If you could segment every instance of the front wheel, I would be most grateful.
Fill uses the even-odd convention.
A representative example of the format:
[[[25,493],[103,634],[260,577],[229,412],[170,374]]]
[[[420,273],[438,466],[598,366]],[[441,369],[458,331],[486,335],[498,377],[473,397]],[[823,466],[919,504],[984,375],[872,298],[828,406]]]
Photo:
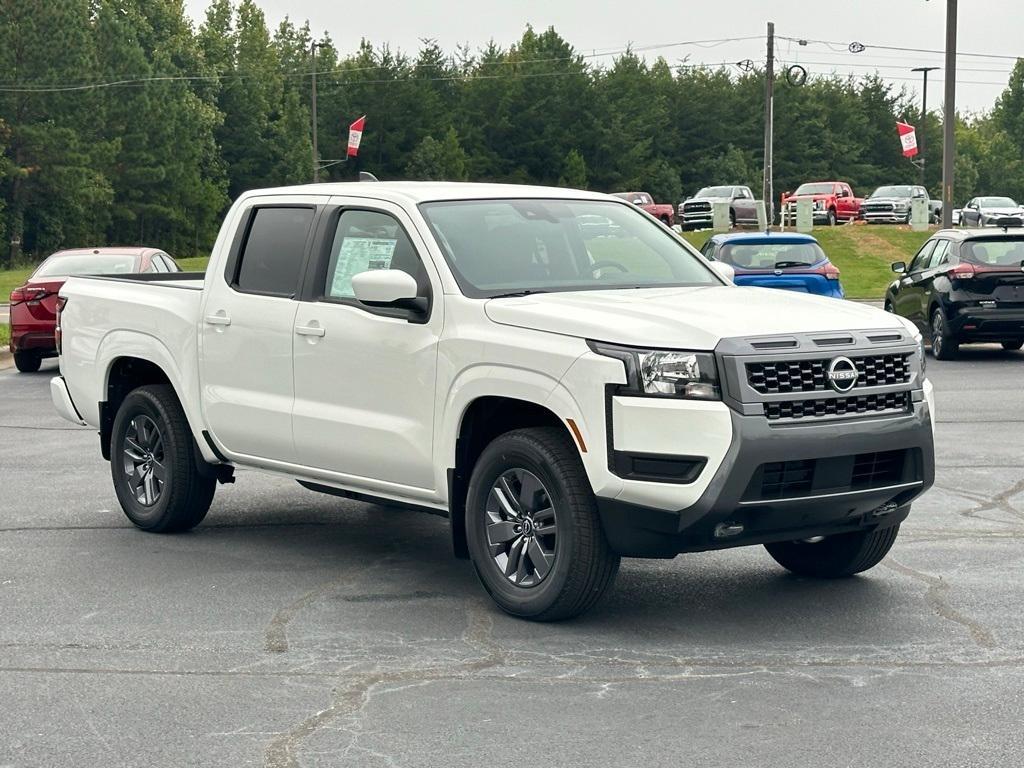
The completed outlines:
[[[1001,343],[1002,348],[1007,351],[1016,351],[1021,349],[1024,345],[1024,341],[1005,341]]]
[[[197,470],[194,441],[182,408],[170,386],[148,385],[132,391],[123,401],[115,416],[111,439],[110,463],[115,492],[125,514],[134,525],[149,532],[180,532],[193,528],[203,520],[211,504],[217,480],[202,476]]]
[[[774,560],[788,570],[798,575],[825,578],[841,578],[865,571],[877,565],[887,554],[897,538],[899,528],[898,524],[880,530],[864,531],[828,536],[818,540],[795,541],[766,544],[765,548]]]
[[[827,221],[829,227],[834,227],[837,223],[837,219],[836,212],[830,209],[828,212],[828,216]]]
[[[949,331],[948,326],[940,309],[935,309],[931,319],[931,344],[933,356],[938,360],[955,360],[959,350],[959,342]]]
[[[33,352],[17,352],[13,354],[16,368],[19,372],[28,373],[36,372],[40,369],[42,358],[40,354]]]
[[[578,453],[563,430],[549,427],[516,430],[497,437],[482,453],[473,470],[466,502],[466,526],[470,555],[481,582],[494,601],[510,615],[538,621],[553,621],[580,615],[594,606],[610,587],[619,567],[619,558],[608,545],[599,521],[596,503]]]

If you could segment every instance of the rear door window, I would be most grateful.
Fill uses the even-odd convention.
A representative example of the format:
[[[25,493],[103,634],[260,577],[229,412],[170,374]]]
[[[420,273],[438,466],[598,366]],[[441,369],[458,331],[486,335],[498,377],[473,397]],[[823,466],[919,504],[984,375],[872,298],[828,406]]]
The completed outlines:
[[[276,296],[293,297],[297,291],[305,253],[307,239],[314,215],[314,208],[276,206],[257,208],[253,211],[248,234],[239,256],[232,284],[238,291]]]

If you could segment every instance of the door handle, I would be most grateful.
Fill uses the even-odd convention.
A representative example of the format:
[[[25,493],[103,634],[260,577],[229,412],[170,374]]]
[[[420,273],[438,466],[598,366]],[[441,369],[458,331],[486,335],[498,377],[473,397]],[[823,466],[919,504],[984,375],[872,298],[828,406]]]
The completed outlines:
[[[313,326],[296,326],[295,329],[296,334],[304,336],[324,337],[326,332],[324,328],[317,325]]]
[[[204,318],[206,323],[210,325],[229,326],[231,323],[231,318],[221,311],[216,314],[208,315]]]

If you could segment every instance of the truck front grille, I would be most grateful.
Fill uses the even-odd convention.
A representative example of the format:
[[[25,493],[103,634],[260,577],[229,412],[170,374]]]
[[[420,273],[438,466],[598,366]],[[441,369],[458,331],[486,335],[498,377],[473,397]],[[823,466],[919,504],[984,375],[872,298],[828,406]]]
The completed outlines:
[[[866,213],[890,213],[894,211],[894,205],[891,203],[867,203],[862,206],[862,211]]]
[[[683,204],[683,209],[685,213],[704,212],[710,212],[712,207],[710,202],[688,202]]]
[[[753,389],[762,394],[780,394],[798,392],[824,391],[830,389],[825,376],[832,359],[808,359],[804,360],[757,362],[746,364],[747,380]],[[868,387],[892,385],[910,382],[909,353],[864,356],[850,358],[858,370],[857,387]]]
[[[911,400],[907,391],[875,394],[806,400],[779,401],[764,403],[765,415],[769,421],[827,417],[838,417],[856,415],[871,415],[908,412]]]
[[[814,495],[868,490],[916,482],[922,479],[921,457],[919,448],[812,459],[764,463],[754,473],[743,496],[745,503],[768,502],[781,499],[797,499]]]

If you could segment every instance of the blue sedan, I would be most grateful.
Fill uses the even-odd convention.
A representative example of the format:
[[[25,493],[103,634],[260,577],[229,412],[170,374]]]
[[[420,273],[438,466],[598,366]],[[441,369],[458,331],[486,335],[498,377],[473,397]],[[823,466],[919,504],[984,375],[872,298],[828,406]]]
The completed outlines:
[[[804,234],[743,233],[713,235],[700,251],[709,261],[720,261],[734,267],[736,285],[783,289],[836,298],[844,298],[839,271],[830,261],[814,237]]]

